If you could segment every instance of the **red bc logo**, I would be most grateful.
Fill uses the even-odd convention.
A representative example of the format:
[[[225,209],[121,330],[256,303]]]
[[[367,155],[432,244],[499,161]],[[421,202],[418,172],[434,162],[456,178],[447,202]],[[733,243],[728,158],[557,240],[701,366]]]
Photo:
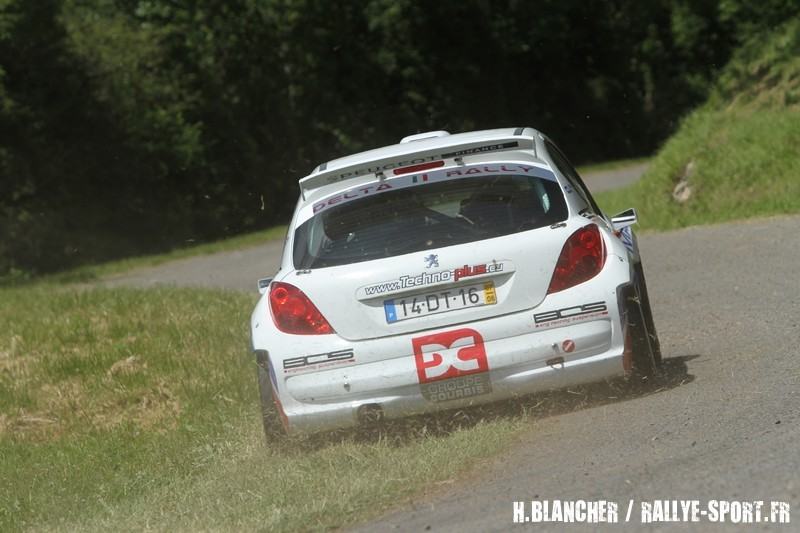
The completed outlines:
[[[443,332],[412,339],[416,366],[420,384],[489,371],[488,362],[483,339],[477,331],[467,328]]]

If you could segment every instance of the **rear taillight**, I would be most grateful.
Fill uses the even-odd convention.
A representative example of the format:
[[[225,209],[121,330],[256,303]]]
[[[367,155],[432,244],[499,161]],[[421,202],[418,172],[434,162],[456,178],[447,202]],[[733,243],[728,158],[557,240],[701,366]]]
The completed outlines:
[[[288,283],[272,282],[270,289],[269,299],[274,323],[279,330],[286,333],[302,335],[314,335],[335,333],[333,329],[325,318],[316,307],[300,289]]]
[[[606,256],[602,237],[597,225],[590,224],[575,231],[567,240],[561,252],[547,294],[555,293],[566,289],[588,280],[597,275],[603,268]]]

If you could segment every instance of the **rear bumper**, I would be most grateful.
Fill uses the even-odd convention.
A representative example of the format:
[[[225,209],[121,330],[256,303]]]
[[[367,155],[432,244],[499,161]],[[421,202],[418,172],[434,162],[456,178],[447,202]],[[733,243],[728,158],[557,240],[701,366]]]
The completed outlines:
[[[455,378],[421,384],[413,354],[404,354],[396,358],[285,377],[279,385],[281,402],[288,418],[291,432],[313,432],[358,425],[360,410],[381,411],[385,418],[394,418],[492,402],[530,393],[597,381],[623,374],[623,345],[617,312],[609,305],[609,315],[593,320],[506,337],[492,338],[490,333],[485,334],[484,346],[489,366],[488,372],[473,373]],[[472,325],[483,332],[492,331],[489,324]]]
[[[307,404],[287,414],[292,432],[314,432],[358,425],[358,413],[361,406],[380,406],[386,418],[396,418],[417,414],[499,401],[521,395],[599,381],[608,378],[623,375],[622,355],[621,350],[616,353],[611,351],[569,362],[555,367],[521,368],[516,372],[507,372],[502,375],[492,374],[491,379],[492,393],[437,403],[432,403],[425,399],[417,386],[403,394],[397,391],[368,400],[360,401],[320,404]]]
[[[375,339],[352,341],[333,335],[303,337],[272,333],[265,335],[263,324],[271,320],[263,298],[253,315],[254,349],[269,350],[270,378],[287,418],[290,432],[308,433],[358,425],[359,413],[380,411],[385,418],[394,418],[492,402],[530,393],[599,381],[624,374],[623,301],[633,278],[626,259],[609,254],[604,272],[592,280],[562,292],[549,295],[536,308],[492,318]]]

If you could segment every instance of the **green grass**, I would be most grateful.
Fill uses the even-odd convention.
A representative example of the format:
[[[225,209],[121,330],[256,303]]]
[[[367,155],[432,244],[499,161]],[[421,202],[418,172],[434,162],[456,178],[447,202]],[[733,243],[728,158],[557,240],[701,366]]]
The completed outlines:
[[[527,411],[545,401],[544,414],[583,408],[585,399],[564,402],[556,394],[515,404],[509,413],[500,408],[416,418],[373,431],[348,431],[314,437],[295,437],[265,448],[260,431],[254,363],[247,349],[247,318],[254,301],[250,295],[219,291],[180,289],[79,289],[60,287],[59,282],[90,279],[183,257],[249,246],[282,236],[283,228],[203,246],[82,269],[21,287],[0,289],[0,530],[226,530],[237,529],[292,530],[329,529],[362,521],[431,487],[444,486],[506,448],[536,420]],[[668,228],[752,216],[800,211],[800,103],[800,21],[792,21],[764,42],[747,45],[728,66],[708,104],[690,115],[653,161],[647,175],[630,189],[599,194],[599,201],[611,214],[631,205],[639,208],[644,228]],[[671,191],[690,160],[696,168],[689,180],[694,196],[683,205],[671,200]]]
[[[296,437],[267,448],[261,433],[254,363],[248,347],[247,318],[254,302],[250,295],[220,291],[179,289],[73,289],[43,284],[0,290],[0,530],[119,530],[144,529],[175,530],[242,529],[293,530],[324,529],[363,520],[436,483],[446,482],[505,447],[529,424],[522,412],[492,415],[484,421],[470,417],[417,418],[381,431],[342,432],[318,437]]]
[[[628,207],[637,207],[641,228],[663,230],[691,225],[713,223],[750,217],[800,212],[800,112],[793,110],[759,110],[739,109],[722,111],[703,109],[692,114],[660,153],[641,180],[629,188],[597,194],[597,200],[606,213],[617,213]],[[673,199],[672,192],[689,161],[694,161],[695,171],[688,181],[693,190],[691,199],[682,204]]]
[[[193,447],[199,434],[206,441],[229,426],[229,420],[240,417],[252,391],[241,380],[251,367],[247,354],[246,319],[251,297],[208,291],[63,290],[46,284],[30,288],[0,290],[0,507],[0,531],[37,526],[117,504],[138,494],[145,494],[166,481],[158,472],[188,475],[194,471]]]
[[[398,444],[378,439],[369,442],[347,439],[315,449],[306,442],[300,442],[293,450],[286,447],[267,449],[263,444],[257,420],[250,418],[250,423],[225,439],[219,439],[202,453],[194,451],[203,466],[198,475],[177,477],[142,496],[84,519],[63,522],[58,528],[66,531],[153,528],[166,531],[227,530],[326,530],[360,521],[409,498],[426,485],[449,481],[477,460],[494,454],[506,446],[519,424],[512,420],[483,424],[444,436],[424,437]]]
[[[752,217],[800,212],[800,66],[800,20],[793,20],[773,33],[743,47],[724,70],[707,104],[690,114],[654,159],[648,171],[639,182],[626,189],[598,194],[597,201],[607,213],[616,213],[627,207],[636,207],[639,211],[642,229],[666,229]],[[679,204],[671,194],[691,161],[695,170],[687,179],[693,193],[688,201]]]

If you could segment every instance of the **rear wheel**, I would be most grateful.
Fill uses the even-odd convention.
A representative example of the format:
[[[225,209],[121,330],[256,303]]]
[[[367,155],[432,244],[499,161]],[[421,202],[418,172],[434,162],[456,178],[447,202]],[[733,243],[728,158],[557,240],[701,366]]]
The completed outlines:
[[[637,376],[643,380],[648,380],[656,376],[661,364],[661,356],[660,345],[653,321],[643,277],[642,275],[627,298],[626,320],[631,351],[633,376]]]
[[[273,396],[272,384],[269,376],[268,363],[266,356],[266,352],[257,352],[257,364],[258,380],[262,418],[263,427],[267,443],[276,442],[287,435],[282,422],[280,413]]]
[[[662,359],[660,344],[653,318],[646,282],[642,265],[639,263],[636,268],[637,273],[639,280],[638,285],[640,289],[639,293],[642,311],[644,315],[645,324],[654,358],[656,365],[660,366]]]

